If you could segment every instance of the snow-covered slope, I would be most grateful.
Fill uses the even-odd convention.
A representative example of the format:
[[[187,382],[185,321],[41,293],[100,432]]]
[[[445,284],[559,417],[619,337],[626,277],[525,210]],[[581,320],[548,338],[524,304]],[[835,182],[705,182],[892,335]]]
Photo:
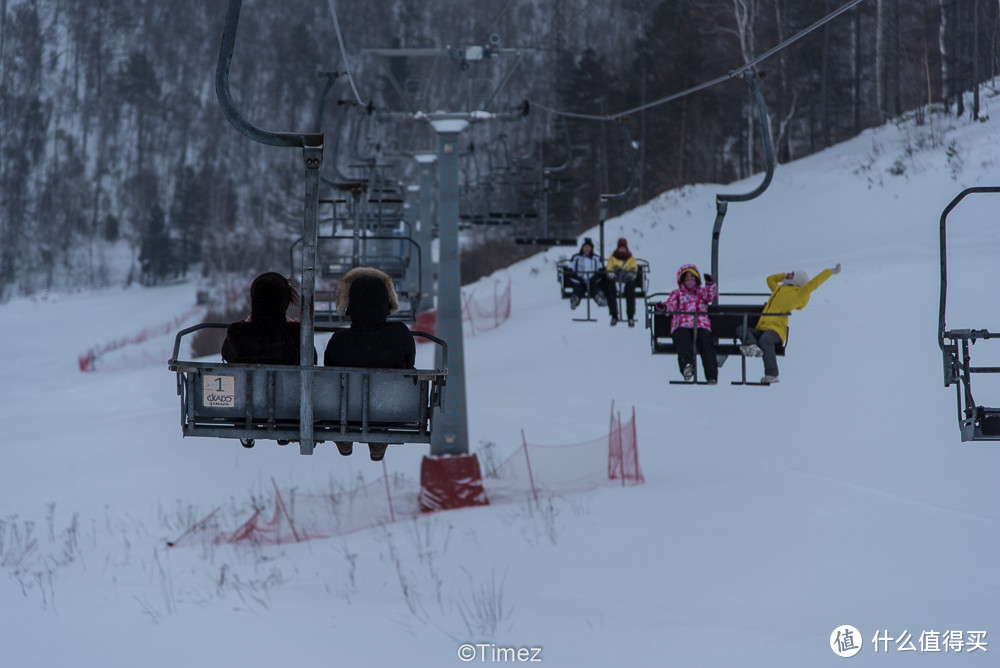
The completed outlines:
[[[650,355],[646,329],[572,322],[567,302],[558,299],[554,249],[482,281],[483,291],[512,279],[514,312],[501,328],[466,339],[471,450],[492,442],[504,457],[520,445],[522,428],[533,443],[570,444],[598,437],[607,429],[609,405],[636,410],[644,486],[595,492],[526,505],[459,510],[336,539],[290,546],[165,549],[164,543],[217,506],[229,528],[246,518],[253,503],[268,508],[272,485],[316,493],[378,478],[381,466],[321,446],[312,458],[267,442],[248,452],[229,440],[181,439],[174,379],[163,365],[81,374],[76,357],[89,347],[174,318],[194,304],[195,285],[123,290],[13,302],[0,307],[6,361],[0,368],[0,573],[0,612],[4,666],[461,665],[460,644],[473,643],[473,663],[499,663],[513,646],[551,666],[822,666],[842,661],[829,649],[830,634],[845,623],[859,628],[865,644],[852,665],[910,665],[921,662],[895,640],[908,632],[916,649],[947,631],[986,631],[987,650],[937,657],[943,665],[989,665],[998,636],[1000,520],[996,446],[960,443],[953,390],[944,389],[936,337],[939,275],[938,224],[941,209],[965,186],[1000,183],[996,125],[937,120],[934,147],[927,128],[904,122],[868,132],[845,144],[778,169],[772,187],[756,201],[731,206],[722,234],[719,279],[723,292],[760,292],[767,274],[800,267],[812,274],[839,261],[844,265],[791,320],[791,337],[779,384],[769,388],[733,387],[739,360],[729,360],[716,387],[678,387],[675,358]],[[684,187],[607,223],[607,243],[622,235],[652,267],[652,289],[669,290],[680,263],[708,266],[715,193],[748,191],[760,176],[739,184]],[[997,197],[970,198],[951,219],[949,326],[997,329]],[[388,471],[416,477],[424,447],[390,448]],[[167,359],[171,336],[144,343],[147,353]],[[1000,403],[1000,387],[985,380],[976,398]],[[981,341],[975,350],[989,359],[993,343]],[[873,649],[875,633],[892,639]]]

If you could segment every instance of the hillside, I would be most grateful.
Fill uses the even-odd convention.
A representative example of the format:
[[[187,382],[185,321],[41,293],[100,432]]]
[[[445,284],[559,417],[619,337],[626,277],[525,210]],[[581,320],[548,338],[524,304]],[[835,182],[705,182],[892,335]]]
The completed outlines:
[[[322,447],[310,458],[265,442],[248,451],[231,442],[180,438],[174,380],[163,364],[122,364],[120,369],[81,374],[76,359],[88,347],[165,322],[192,308],[194,284],[17,299],[0,306],[0,326],[7,349],[0,431],[0,624],[5,630],[5,666],[409,665],[456,666],[461,643],[482,643],[488,661],[494,648],[537,648],[548,666],[840,666],[828,643],[833,630],[847,623],[861,630],[865,646],[851,665],[910,665],[921,662],[895,642],[909,632],[919,654],[921,632],[987,632],[988,650],[937,657],[942,665],[987,665],[994,650],[1000,522],[996,448],[960,443],[952,391],[943,387],[937,342],[938,216],[961,188],[1000,180],[996,123],[942,125],[938,118],[933,144],[927,127],[908,121],[871,130],[842,145],[779,168],[771,188],[754,202],[732,205],[721,238],[720,284],[724,292],[761,291],[768,273],[799,268],[813,274],[840,261],[844,271],[821,286],[806,309],[794,315],[780,383],[767,389],[730,386],[739,360],[727,362],[717,387],[668,385],[679,376],[673,358],[650,356],[646,330],[572,321],[568,304],[558,299],[555,263],[565,250],[551,250],[480,281],[483,290],[511,278],[513,314],[503,327],[465,339],[472,451],[492,443],[503,457],[520,447],[522,428],[531,443],[574,444],[606,434],[609,407],[636,411],[644,486],[560,497],[533,504],[458,510],[334,539],[282,546],[209,546],[169,550],[164,544],[217,506],[228,528],[272,502],[272,484],[311,493],[348,487],[381,476],[381,466]],[[745,192],[758,177],[727,186],[701,185],[671,191],[607,224],[607,242],[626,235],[637,255],[651,261],[655,290],[671,289],[676,268],[686,261],[708,267],[715,192]],[[949,325],[997,328],[995,198],[970,201],[952,217]],[[415,477],[426,447],[392,447],[386,458],[388,473]],[[166,335],[136,347],[164,360],[172,343]],[[1000,402],[1000,387],[985,382],[977,395],[984,403]],[[876,633],[891,639],[875,654],[871,641]],[[989,358],[988,340],[975,349]]]

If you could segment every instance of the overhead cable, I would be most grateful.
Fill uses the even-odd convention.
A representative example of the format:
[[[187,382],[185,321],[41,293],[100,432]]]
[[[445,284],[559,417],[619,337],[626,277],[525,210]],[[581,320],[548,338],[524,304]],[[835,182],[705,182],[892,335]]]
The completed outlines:
[[[568,117],[602,121],[617,120],[630,115],[695,93],[741,75],[761,62],[860,4],[863,0],[852,0],[845,5],[824,17],[813,24],[740,67],[726,74],[684,90],[631,109],[608,115],[598,115],[573,112],[555,109],[542,104],[535,100],[530,100],[531,105],[555,114]]]
[[[483,37],[479,38],[479,42],[485,42],[485,40],[489,38],[491,29],[510,6],[513,2],[513,0],[508,0],[504,7],[497,13],[493,19],[487,26],[484,31]]]

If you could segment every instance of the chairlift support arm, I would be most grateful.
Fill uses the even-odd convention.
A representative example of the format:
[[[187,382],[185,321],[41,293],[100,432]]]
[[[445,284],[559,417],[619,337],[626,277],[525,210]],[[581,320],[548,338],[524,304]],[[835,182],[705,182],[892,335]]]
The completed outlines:
[[[989,338],[989,332],[984,336],[975,334],[985,330],[955,330],[950,332],[946,331],[947,264],[947,229],[947,217],[963,199],[972,194],[987,193],[1000,193],[1000,186],[979,186],[965,189],[950,202],[941,214],[939,230],[940,240],[940,288],[938,341],[940,349],[945,350],[945,338]]]
[[[320,168],[323,160],[324,134],[320,133],[277,132],[264,130],[246,119],[237,109],[230,90],[230,71],[243,0],[229,0],[226,18],[216,72],[216,91],[222,110],[232,125],[248,138],[266,145],[302,148],[306,175],[302,261],[301,296],[300,306],[301,334],[300,367],[312,367],[313,359],[315,278],[315,260],[318,231],[318,204]],[[312,454],[314,447],[311,375],[302,372],[300,421],[303,426],[299,450],[303,454]]]
[[[762,194],[769,186],[773,178],[775,162],[765,102],[762,94],[756,85],[757,73],[748,69],[743,74],[744,80],[750,89],[756,104],[766,165],[766,171],[763,181],[753,190],[744,194],[717,194],[716,198],[717,214],[713,229],[711,258],[712,274],[718,283],[719,275],[719,245],[721,230],[728,207],[728,202],[744,202],[754,199]]]
[[[634,145],[625,123],[619,118],[617,122],[623,134],[625,152],[630,174],[629,182],[623,190],[617,193],[603,194],[600,195],[600,218],[599,222],[600,234],[600,257],[605,258],[604,251],[605,241],[604,226],[606,219],[608,207],[608,203],[613,200],[624,198],[634,187],[636,172],[636,168],[634,150]]]

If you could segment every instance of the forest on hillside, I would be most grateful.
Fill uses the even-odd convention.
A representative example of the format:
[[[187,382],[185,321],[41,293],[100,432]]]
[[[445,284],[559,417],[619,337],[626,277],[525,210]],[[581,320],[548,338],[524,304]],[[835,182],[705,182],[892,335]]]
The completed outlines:
[[[739,69],[846,4],[848,0],[372,0],[360,4],[327,0],[245,0],[232,70],[232,95],[250,120],[266,129],[326,132],[324,171],[330,180],[360,178],[375,168],[394,184],[413,183],[417,168],[413,154],[434,149],[434,136],[417,112],[491,110],[499,120],[474,124],[463,136],[462,181],[468,208],[490,183],[518,181],[536,195],[543,168],[558,166],[562,197],[551,201],[553,214],[583,229],[596,223],[599,195],[631,186],[616,211],[637,205],[672,187],[697,182],[729,182],[761,170],[761,149],[751,96],[738,76],[662,104],[657,101]],[[302,232],[302,155],[253,143],[228,124],[215,97],[215,71],[227,0],[0,0],[0,301],[53,289],[85,289],[132,282],[154,284],[198,271],[206,278],[287,267],[288,247]],[[756,64],[778,162],[802,157],[908,113],[928,123],[936,113],[986,122],[993,91],[983,86],[1000,70],[1000,3],[995,0],[863,0],[847,12]],[[972,90],[973,105],[967,107],[961,93]]]

